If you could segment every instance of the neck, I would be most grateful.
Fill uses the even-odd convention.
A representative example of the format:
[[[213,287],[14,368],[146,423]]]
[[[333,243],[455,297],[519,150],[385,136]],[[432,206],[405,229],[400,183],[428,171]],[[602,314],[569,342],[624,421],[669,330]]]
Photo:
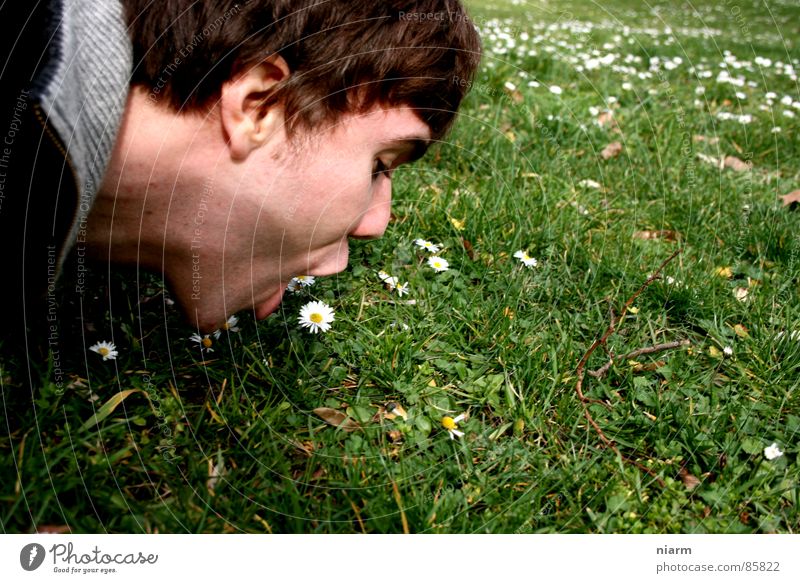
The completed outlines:
[[[113,262],[133,264],[162,273],[166,265],[185,258],[192,243],[179,233],[190,231],[191,213],[196,213],[197,198],[203,191],[203,178],[210,171],[193,168],[194,160],[214,158],[212,153],[202,153],[204,138],[204,117],[195,115],[179,115],[149,102],[146,93],[140,90],[131,90],[125,112],[111,159],[96,197],[88,221],[87,248],[95,259]]]

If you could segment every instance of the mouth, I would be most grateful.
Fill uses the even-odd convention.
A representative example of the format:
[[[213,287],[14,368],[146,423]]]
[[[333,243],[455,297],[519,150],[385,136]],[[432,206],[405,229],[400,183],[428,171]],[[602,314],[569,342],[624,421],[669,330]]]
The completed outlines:
[[[255,316],[257,320],[262,320],[277,310],[281,302],[283,296],[286,290],[286,286],[281,285],[280,289],[269,297],[263,302],[258,305],[254,306]]]

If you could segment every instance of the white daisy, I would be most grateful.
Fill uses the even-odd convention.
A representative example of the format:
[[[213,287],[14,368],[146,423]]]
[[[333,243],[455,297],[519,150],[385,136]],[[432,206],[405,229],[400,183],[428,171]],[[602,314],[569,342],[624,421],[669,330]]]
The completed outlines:
[[[726,346],[723,348],[723,352],[725,356],[729,357],[733,356],[733,351],[732,347],[728,346]]]
[[[104,361],[111,359],[114,360],[118,356],[118,352],[113,342],[101,341],[89,347],[89,349],[101,355]]]
[[[783,455],[783,453],[778,447],[777,443],[773,443],[764,449],[764,456],[769,460],[774,460]]]
[[[315,283],[315,277],[308,275],[299,275],[291,279],[287,287],[287,290],[292,293],[296,293],[300,290],[305,287],[309,287]]]
[[[400,297],[401,297],[408,294],[409,292],[409,284],[410,283],[406,282],[402,284],[398,283],[396,284],[394,289]]]
[[[313,301],[304,305],[301,309],[298,321],[301,328],[308,328],[311,332],[316,333],[320,331],[325,332],[330,329],[330,323],[334,321],[334,312],[332,308],[323,302]]]
[[[231,315],[222,326],[222,328],[217,330],[213,332],[214,338],[219,339],[223,330],[230,332],[239,332],[239,329],[237,325],[239,320],[237,316]]]
[[[534,267],[538,265],[538,261],[534,258],[529,255],[526,251],[519,250],[514,253],[514,257],[518,259],[527,267]]]
[[[211,338],[211,334],[206,334],[202,336],[196,333],[192,335],[189,339],[196,343],[200,346],[201,352],[213,352],[213,341]],[[212,333],[216,336],[217,332]]]
[[[443,272],[449,269],[449,265],[448,261],[438,256],[431,256],[428,260],[428,265],[433,268],[437,272]]]
[[[431,253],[437,253],[440,251],[441,247],[429,241],[422,239],[416,239],[415,244],[419,247],[424,249]]]
[[[447,416],[443,417],[441,421],[442,426],[446,429],[449,435],[451,440],[457,437],[463,437],[464,433],[458,429],[458,425],[457,424],[465,418],[465,414],[462,413],[454,418]]]
[[[399,283],[399,279],[390,275],[384,271],[379,271],[378,276],[385,285],[389,291],[394,291]]]
[[[554,94],[557,95],[561,95],[563,92],[562,88],[558,86],[554,85],[549,87],[549,91]]]

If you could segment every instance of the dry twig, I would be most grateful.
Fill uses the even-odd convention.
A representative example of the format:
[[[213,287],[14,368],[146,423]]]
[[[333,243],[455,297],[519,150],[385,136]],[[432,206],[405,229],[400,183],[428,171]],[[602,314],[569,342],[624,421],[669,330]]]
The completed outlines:
[[[585,367],[590,357],[598,347],[605,346],[607,340],[616,330],[617,325],[625,316],[629,308],[640,294],[656,280],[660,278],[660,272],[682,251],[678,248],[655,270],[633,295],[629,297],[623,306],[621,312],[612,316],[610,324],[600,338],[595,340],[580,360],[576,370],[577,379],[575,389],[581,401],[586,419],[597,433],[602,442],[627,462],[631,463],[654,478],[663,488],[666,484],[654,471],[639,463],[625,456],[620,452],[615,443],[607,437],[591,415],[587,404],[599,404],[610,409],[610,405],[601,401],[586,397],[583,392],[583,383],[586,373]],[[649,349],[639,349],[645,351]],[[639,352],[643,354],[647,352]]]

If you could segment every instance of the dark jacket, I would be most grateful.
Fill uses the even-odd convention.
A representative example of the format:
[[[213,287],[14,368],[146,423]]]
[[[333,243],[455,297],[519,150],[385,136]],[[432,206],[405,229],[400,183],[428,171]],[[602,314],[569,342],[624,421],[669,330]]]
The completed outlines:
[[[124,109],[132,64],[131,49],[119,0],[47,0],[33,3],[5,2],[0,10],[0,206],[0,247],[3,259],[2,312],[5,320],[14,319],[28,325],[35,321],[57,321],[58,301],[53,287],[70,251],[82,254],[82,237],[89,211],[112,152]]]

